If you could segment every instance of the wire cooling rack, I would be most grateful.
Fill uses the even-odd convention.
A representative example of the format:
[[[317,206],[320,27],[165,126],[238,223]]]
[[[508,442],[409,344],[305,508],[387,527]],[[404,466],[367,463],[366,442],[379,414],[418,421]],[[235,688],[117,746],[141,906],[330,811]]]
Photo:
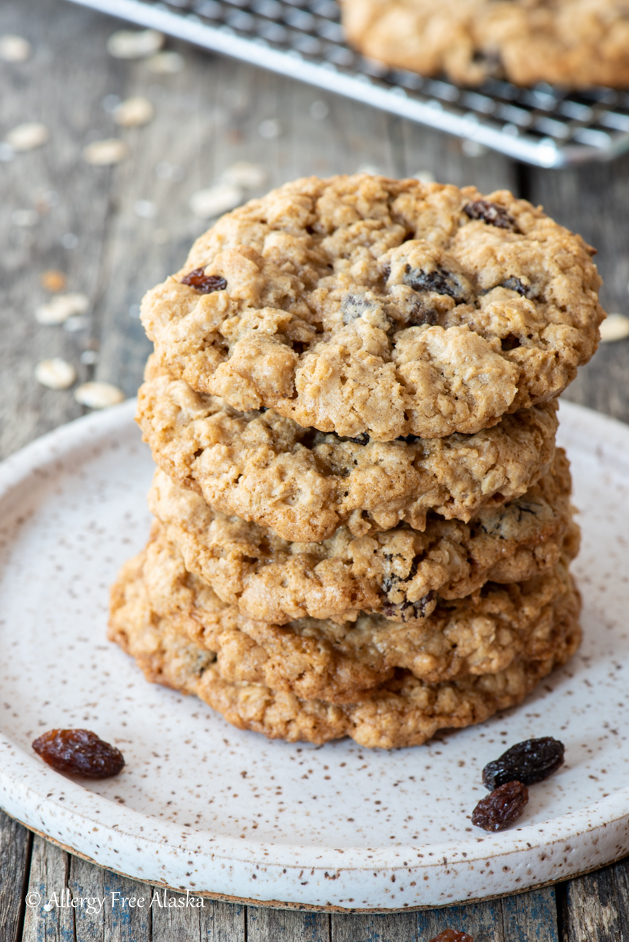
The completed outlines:
[[[612,158],[629,149],[629,92],[598,88],[576,94],[543,84],[527,90],[503,81],[491,81],[476,89],[462,89],[447,81],[424,78],[407,71],[389,69],[362,56],[345,44],[340,21],[340,8],[336,0],[166,0],[72,0],[82,4],[189,41],[200,46],[235,57],[483,145],[535,166],[552,167]]]

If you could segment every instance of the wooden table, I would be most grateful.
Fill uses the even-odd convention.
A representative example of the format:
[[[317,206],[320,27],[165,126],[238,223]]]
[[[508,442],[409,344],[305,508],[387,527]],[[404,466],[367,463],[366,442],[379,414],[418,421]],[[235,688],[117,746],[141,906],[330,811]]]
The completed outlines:
[[[499,155],[463,148],[459,142],[404,121],[241,64],[170,42],[185,56],[186,69],[175,75],[152,75],[145,61],[119,61],[107,55],[106,39],[120,23],[59,0],[4,0],[0,5],[0,34],[19,34],[32,42],[33,56],[24,63],[0,62],[0,138],[21,121],[43,121],[51,131],[49,144],[0,163],[0,228],[3,300],[0,309],[0,456],[4,456],[83,411],[70,391],[54,392],[37,384],[33,369],[39,360],[57,355],[75,364],[81,379],[104,379],[134,395],[149,348],[138,318],[138,304],[145,290],[179,267],[191,242],[206,226],[189,211],[190,195],[212,184],[235,160],[249,160],[267,167],[271,186],[301,175],[349,172],[368,166],[396,177],[428,171],[440,181],[475,184],[484,192],[504,186],[535,202],[597,247],[606,310],[629,313],[629,159],[570,170],[546,171],[520,166]],[[0,813],[0,940],[211,940],[215,942],[401,942],[429,939],[444,927],[464,928],[479,942],[629,939],[629,867],[626,861],[568,883],[507,899],[447,910],[379,916],[332,915],[273,910],[206,901],[204,910],[116,910],[54,909],[44,917],[24,905],[26,892],[34,888],[45,898],[67,886],[74,896],[151,895],[150,889],[73,857]],[[604,346],[567,392],[567,398],[629,421],[629,341]],[[86,293],[92,303],[84,325],[73,331],[36,324],[34,309],[49,298],[39,279],[48,268],[65,272],[69,290]],[[112,101],[143,95],[155,103],[155,119],[145,127],[122,130],[114,125],[110,112]],[[94,167],[81,158],[86,143],[118,136],[129,142],[130,158],[114,167]],[[280,123],[277,137],[261,136],[259,124],[268,118]],[[309,109],[315,100],[325,100],[329,114],[317,121]],[[96,364],[83,356],[86,350],[98,353]]]

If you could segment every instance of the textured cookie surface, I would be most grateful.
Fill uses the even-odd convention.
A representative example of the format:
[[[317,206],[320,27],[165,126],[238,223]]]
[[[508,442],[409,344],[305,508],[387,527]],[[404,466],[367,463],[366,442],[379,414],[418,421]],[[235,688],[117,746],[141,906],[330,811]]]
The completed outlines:
[[[557,422],[555,401],[505,416],[498,425],[469,436],[457,434],[441,439],[384,442],[343,440],[334,434],[313,432],[271,410],[240,414],[216,397],[195,393],[184,381],[171,378],[151,357],[138,399],[138,420],[157,464],[175,481],[200,493],[216,510],[273,528],[284,539],[299,542],[322,541],[344,524],[354,537],[392,528],[402,521],[419,530],[425,529],[426,515],[432,509],[448,519],[468,520],[480,510],[520,496],[549,469],[553,456]]]
[[[432,614],[397,622],[377,615],[361,615],[354,621],[341,622],[303,617],[283,626],[247,619],[233,606],[223,603],[203,580],[187,572],[176,546],[168,541],[158,525],[144,555],[122,573],[113,599],[124,597],[129,583],[137,585],[129,591],[137,599],[146,596],[144,604],[199,647],[214,652],[223,678],[235,681],[258,682],[277,690],[292,692],[303,698],[345,702],[364,696],[392,676],[397,668],[405,668],[425,682],[436,683],[470,674],[498,673],[519,657],[544,659],[552,654],[556,609],[573,590],[566,563],[578,547],[572,539],[561,562],[551,570],[528,581],[502,586],[490,583],[466,599],[439,602]]]
[[[406,670],[398,670],[365,699],[338,705],[319,699],[303,699],[289,690],[275,690],[261,683],[226,678],[215,654],[189,641],[171,616],[159,616],[149,605],[141,574],[141,561],[129,562],[113,592],[110,637],[134,657],[148,679],[201,698],[236,727],[258,731],[269,737],[320,743],[348,735],[365,747],[392,748],[422,744],[441,728],[460,728],[484,721],[496,711],[519,703],[545,675],[572,656],[580,641],[578,594],[572,588],[555,607],[545,656],[513,659],[507,667],[492,674],[462,676],[454,681],[428,685]]]
[[[502,415],[558,396],[596,349],[603,312],[598,301],[599,278],[584,240],[556,224],[539,209],[503,190],[484,197],[476,190],[364,175],[350,177],[306,178],[287,185],[228,214],[196,242],[183,269],[146,295],[142,305],[142,320],[162,365],[199,392],[219,396],[239,411],[268,408],[305,426],[352,437],[368,435],[376,441],[393,441],[401,436],[442,437],[457,432],[471,434],[497,423]]]
[[[489,78],[506,78],[517,84],[528,85],[543,82],[581,88],[596,85],[623,87],[629,86],[629,21],[626,4],[620,0],[440,0],[439,4],[431,0],[342,0],[344,26],[349,40],[366,55],[391,65],[428,75],[445,74],[460,84],[477,84]]]
[[[180,549],[186,568],[206,580],[221,599],[236,606],[250,618],[280,624],[307,616],[319,619],[334,618],[349,621],[361,612],[379,612],[400,622],[432,613],[439,597],[445,600],[468,596],[489,581],[504,583],[525,581],[557,565],[571,518],[570,496],[571,482],[566,454],[558,448],[552,470],[523,496],[498,508],[482,511],[467,524],[430,515],[424,533],[400,523],[395,529],[354,538],[347,527],[340,527],[332,537],[319,543],[290,543],[268,528],[213,510],[200,495],[174,484],[162,470],[157,472],[149,496],[149,509],[162,522],[166,535]]]

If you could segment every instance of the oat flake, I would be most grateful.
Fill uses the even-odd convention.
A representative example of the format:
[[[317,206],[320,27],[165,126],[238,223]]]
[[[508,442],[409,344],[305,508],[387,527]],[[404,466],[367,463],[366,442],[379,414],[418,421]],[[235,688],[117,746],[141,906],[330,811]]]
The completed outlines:
[[[39,362],[35,369],[35,377],[39,383],[51,389],[58,390],[68,389],[76,380],[76,370],[71,364],[60,358],[51,358]]]
[[[270,140],[278,138],[281,133],[281,127],[279,123],[276,119],[264,119],[258,126],[258,133],[262,138]]]
[[[268,174],[266,170],[263,166],[245,161],[239,161],[228,167],[222,175],[223,181],[236,187],[240,187],[246,189],[255,189],[261,187],[267,182]]]
[[[151,121],[154,116],[154,109],[152,104],[146,97],[133,97],[123,101],[117,105],[113,112],[114,121],[121,127],[127,127],[140,126],[146,124]]]
[[[148,219],[153,219],[157,214],[157,208],[156,204],[148,200],[137,200],[133,206],[135,214],[141,218]]]
[[[31,227],[36,225],[39,221],[39,215],[34,209],[18,209],[13,212],[11,216],[11,221],[13,225],[21,227]]]
[[[87,329],[89,326],[89,319],[83,316],[77,315],[73,315],[66,320],[63,324],[63,329],[71,333]]]
[[[600,326],[601,342],[612,342],[621,340],[629,337],[629,318],[619,313],[610,313]]]
[[[366,163],[357,167],[355,171],[356,174],[364,174],[377,175],[381,172],[375,165]]]
[[[419,171],[413,175],[415,179],[425,184],[430,184],[436,182],[435,176],[431,171],[427,170]]]
[[[193,194],[190,200],[190,207],[194,215],[202,219],[212,218],[233,209],[243,202],[243,193],[240,187],[227,183],[223,183],[204,190],[200,190]]]
[[[161,49],[164,41],[164,35],[152,29],[140,30],[142,31],[121,30],[114,32],[109,38],[107,45],[107,50],[112,57],[120,59],[128,59],[145,58],[153,55]]]
[[[148,59],[147,64],[148,68],[152,73],[163,75],[180,73],[185,67],[185,60],[183,56],[177,52],[173,51],[162,51]]]
[[[69,293],[71,294],[60,295],[52,299],[45,304],[37,308],[35,315],[37,322],[44,325],[60,324],[67,320],[70,316],[79,315],[85,313],[89,307],[89,300],[86,295],[79,293]]]
[[[9,62],[20,62],[25,61],[30,57],[32,49],[30,43],[22,37],[17,35],[6,34],[0,37],[0,59]]]
[[[49,140],[49,133],[48,129],[44,124],[35,122],[26,122],[15,127],[5,136],[5,143],[9,145],[14,151],[26,151],[34,149],[43,145]]]
[[[123,392],[118,387],[106,382],[93,381],[82,384],[75,391],[74,395],[77,402],[89,408],[96,409],[100,409],[110,407],[123,401],[125,397]]]
[[[107,139],[100,141],[94,142],[86,147],[83,152],[84,159],[90,164],[97,166],[104,166],[117,164],[128,156],[128,147],[124,141],[117,139]]]

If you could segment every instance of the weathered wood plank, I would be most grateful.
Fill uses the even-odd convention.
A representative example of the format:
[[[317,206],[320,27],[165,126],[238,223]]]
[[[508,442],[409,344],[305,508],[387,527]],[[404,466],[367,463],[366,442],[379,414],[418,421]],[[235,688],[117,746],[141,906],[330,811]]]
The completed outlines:
[[[200,914],[201,938],[205,942],[246,942],[246,907],[239,904],[231,904],[204,900],[205,905]]]
[[[197,942],[201,939],[200,910],[193,908],[186,908],[186,896],[158,888],[155,892],[154,902],[151,906],[150,912],[152,923],[152,932],[151,939],[155,942]]]
[[[70,855],[42,838],[35,836],[33,842],[30,873],[26,898],[27,903],[24,922],[23,938],[25,942],[73,942],[75,937],[74,920],[74,911],[71,906],[65,905],[70,867]]]
[[[558,927],[556,897],[554,888],[550,887],[501,900],[503,928],[505,942],[558,942]]]
[[[417,942],[428,942],[439,933],[446,929],[454,929],[466,932],[471,935],[475,942],[513,942],[506,939],[503,934],[501,905],[499,900],[481,903],[435,910],[417,912]]]
[[[564,884],[557,888],[562,930],[559,942],[629,942],[629,859]]]
[[[629,314],[629,228],[626,222],[629,216],[629,157],[625,156],[611,164],[595,164],[585,167],[554,171],[529,170],[528,197],[535,203],[541,203],[547,212],[564,225],[580,234],[598,250],[596,262],[604,281],[601,297],[606,310]],[[601,346],[593,361],[581,370],[576,380],[564,395],[568,399],[586,405],[629,422],[629,388],[626,379],[629,368],[629,340]]]
[[[134,881],[98,867],[73,855],[70,859],[70,872],[67,884],[76,903],[74,912],[76,939],[88,942],[146,942],[151,938],[151,903],[152,888],[145,884]]]
[[[558,942],[557,914],[554,889],[546,888],[510,898],[463,906],[417,913],[417,942],[427,942],[444,929],[450,928],[467,932],[478,942]]]
[[[3,89],[1,135],[23,121],[42,121],[50,129],[50,142],[36,150],[17,154],[12,162],[0,164],[0,218],[3,303],[0,309],[0,373],[2,380],[0,403],[0,456],[6,455],[38,435],[82,413],[70,391],[54,392],[37,385],[32,372],[39,359],[58,355],[74,364],[82,376],[88,376],[79,356],[89,343],[89,330],[69,333],[60,327],[40,326],[34,320],[34,309],[49,297],[38,282],[42,272],[52,267],[66,273],[69,291],[81,291],[94,300],[106,227],[111,208],[110,169],[89,167],[80,155],[89,136],[111,136],[110,120],[100,105],[103,94],[122,91],[117,64],[104,53],[104,43],[112,27],[102,17],[55,0],[0,3],[0,33],[24,34],[33,45],[33,57],[25,63],[0,63],[0,84]],[[14,212],[25,209],[38,211],[38,223],[30,228],[15,224]],[[75,248],[64,247],[64,237],[75,236]]]
[[[506,188],[517,194],[519,183],[515,164],[502,155],[481,148],[470,148],[460,139],[437,133],[410,122],[400,122],[401,133],[405,156],[405,172],[412,175],[422,171],[429,171],[439,183],[451,183],[459,186],[476,185],[481,192],[488,193],[499,188]],[[470,151],[469,155],[465,153],[466,146]]]
[[[24,900],[29,870],[32,836],[29,831],[0,810],[0,942],[17,942],[21,934],[21,925],[24,914]]]
[[[247,916],[247,942],[306,942],[330,942],[330,918],[328,914],[324,914],[286,910],[275,910],[264,907],[248,907]]]
[[[331,919],[331,942],[415,942],[416,937],[416,916],[412,913],[402,913],[387,915],[348,915],[332,914]]]

